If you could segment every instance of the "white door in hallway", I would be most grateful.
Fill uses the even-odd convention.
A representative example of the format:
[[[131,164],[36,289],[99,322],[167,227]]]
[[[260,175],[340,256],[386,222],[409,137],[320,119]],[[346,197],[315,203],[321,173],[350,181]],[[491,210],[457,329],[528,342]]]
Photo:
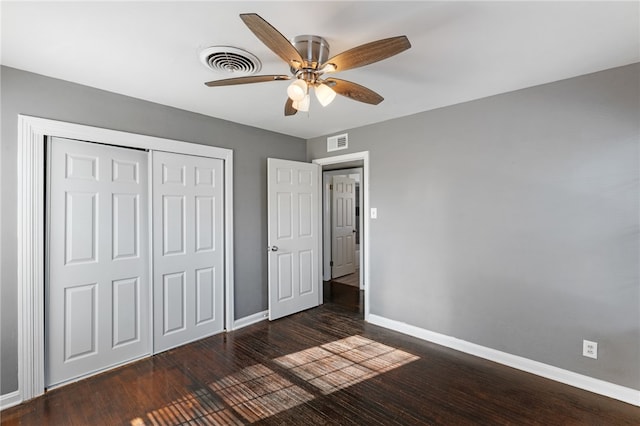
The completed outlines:
[[[45,371],[45,385],[49,387],[106,369],[150,353],[149,326],[148,182],[148,152],[57,138],[53,138],[49,143],[48,219],[47,226],[48,239],[45,308],[45,342],[46,348]]]
[[[224,248],[223,225],[223,161],[217,159],[153,151],[153,225],[154,247],[154,286],[153,290],[154,322],[154,353],[159,352],[224,331]]]
[[[332,278],[335,278],[350,274],[355,272],[355,264],[356,260],[355,251],[356,228],[355,223],[355,190],[356,180],[342,176],[333,176],[332,183],[332,263]]]
[[[318,182],[319,166],[315,164],[268,158],[268,239],[269,291],[269,319],[273,320],[285,316],[319,305],[321,296],[320,261],[320,194]]]

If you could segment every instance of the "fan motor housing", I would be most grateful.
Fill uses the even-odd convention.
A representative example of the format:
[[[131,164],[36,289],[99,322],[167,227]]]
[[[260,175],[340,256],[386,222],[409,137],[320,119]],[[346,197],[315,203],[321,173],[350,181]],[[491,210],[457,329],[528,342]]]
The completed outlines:
[[[326,62],[329,57],[329,43],[322,37],[314,35],[298,35],[291,42],[292,44],[300,54],[305,62],[303,68],[317,69],[320,65]]]

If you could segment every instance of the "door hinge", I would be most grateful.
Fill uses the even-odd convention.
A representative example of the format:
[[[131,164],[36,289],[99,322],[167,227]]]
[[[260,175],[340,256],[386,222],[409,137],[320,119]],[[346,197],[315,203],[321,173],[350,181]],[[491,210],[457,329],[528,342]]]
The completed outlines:
[[[333,261],[330,261],[330,266],[332,267],[334,263]]]
[[[332,190],[333,190],[333,186],[331,183],[329,189]]]

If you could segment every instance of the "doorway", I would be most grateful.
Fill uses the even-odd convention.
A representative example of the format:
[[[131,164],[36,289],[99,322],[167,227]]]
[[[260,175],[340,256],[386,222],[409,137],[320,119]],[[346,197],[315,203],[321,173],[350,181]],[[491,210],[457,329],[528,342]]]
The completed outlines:
[[[322,197],[323,259],[323,277],[326,302],[330,300],[357,310],[363,314],[366,321],[369,315],[368,305],[369,281],[369,216],[366,212],[369,212],[369,155],[368,151],[317,159],[312,162],[322,167],[323,176],[322,183],[323,193]],[[356,259],[357,267],[353,273],[337,277],[332,280],[331,267],[332,254],[331,195],[329,188],[333,176],[350,176],[359,180],[357,188],[357,207],[358,219],[356,229],[358,245],[356,245],[357,253]]]
[[[362,263],[361,237],[363,226],[363,219],[360,213],[363,205],[361,188],[363,172],[362,160],[354,164],[359,167],[340,168],[336,169],[339,165],[323,166],[323,259],[323,278],[326,282],[330,280],[364,290],[362,275],[359,268]]]

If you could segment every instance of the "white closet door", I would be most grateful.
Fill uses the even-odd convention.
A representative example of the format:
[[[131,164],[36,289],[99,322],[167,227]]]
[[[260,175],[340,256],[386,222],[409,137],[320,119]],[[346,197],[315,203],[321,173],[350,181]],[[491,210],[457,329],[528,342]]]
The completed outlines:
[[[100,371],[150,353],[149,328],[149,283],[148,228],[148,153],[141,151],[57,138],[53,138],[50,145],[48,277],[46,292],[46,383],[48,387]]]
[[[223,261],[224,257],[223,224],[223,160],[161,152],[153,152],[153,167],[154,297],[154,352],[160,352],[222,331],[224,327],[223,296]]]

